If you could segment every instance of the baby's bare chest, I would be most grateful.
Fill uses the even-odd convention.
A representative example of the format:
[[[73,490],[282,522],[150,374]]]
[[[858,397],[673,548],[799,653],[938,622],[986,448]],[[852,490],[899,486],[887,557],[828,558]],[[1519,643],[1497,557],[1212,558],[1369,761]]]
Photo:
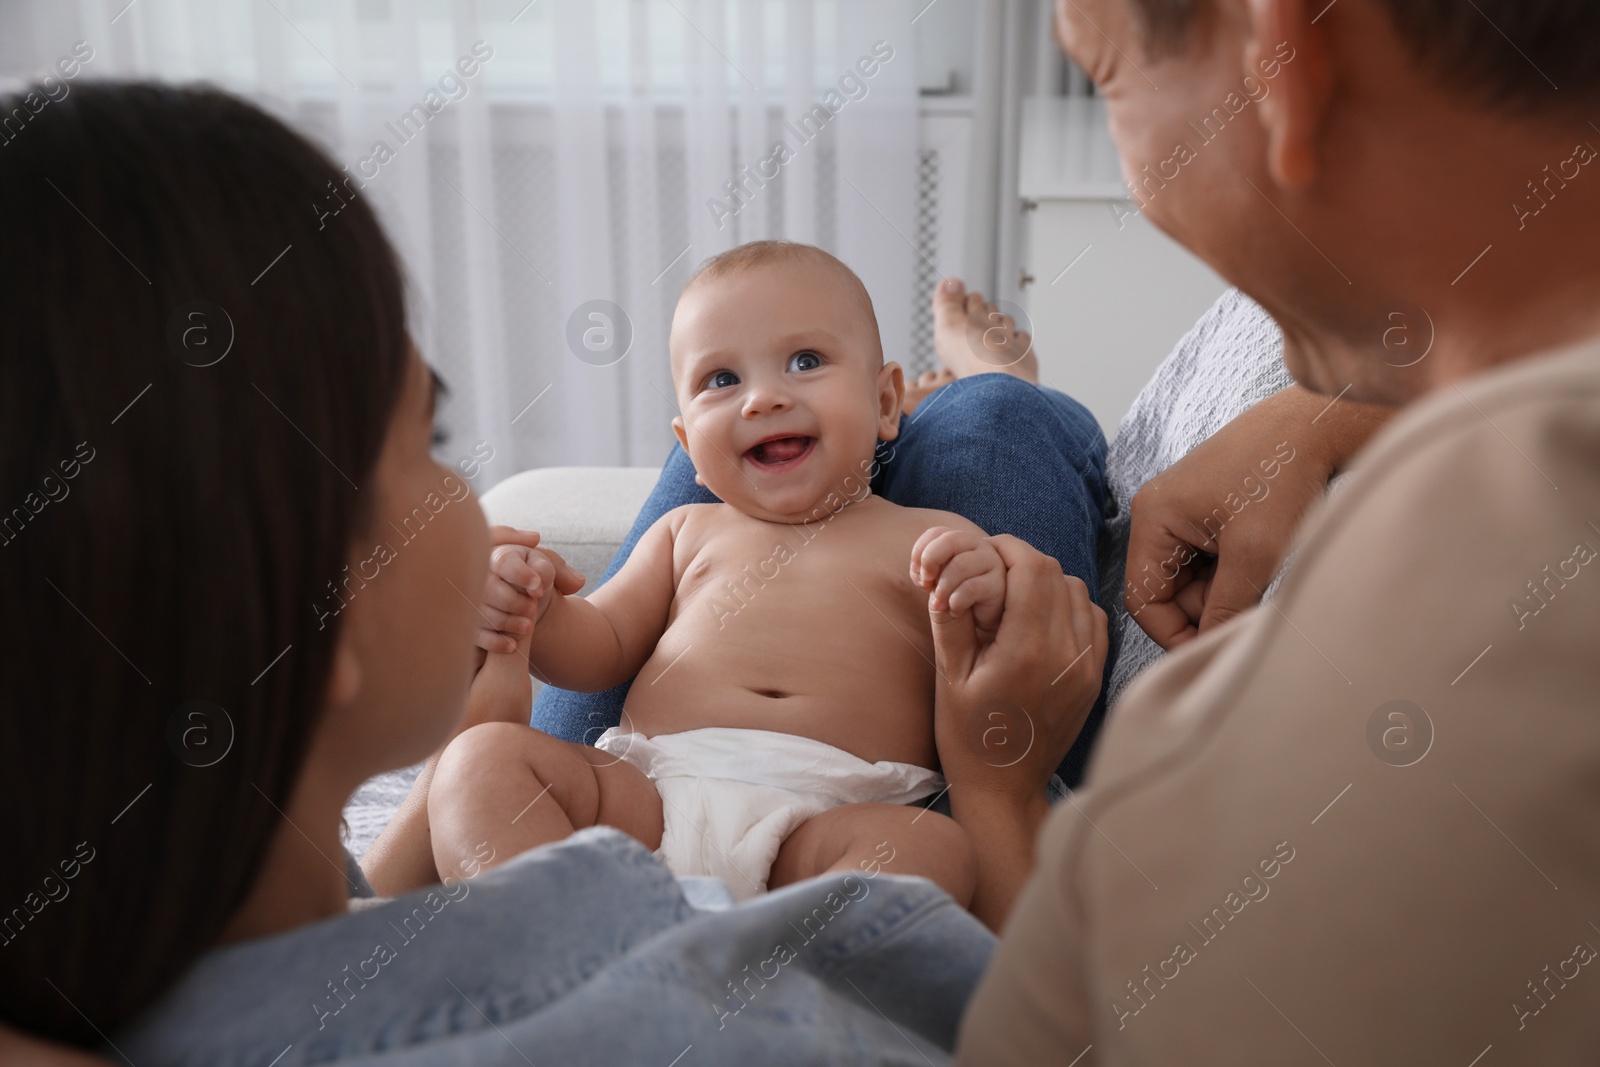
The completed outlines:
[[[926,595],[910,580],[910,553],[921,528],[890,512],[884,515],[838,516],[833,521],[793,526],[746,519],[710,524],[683,565],[674,600],[674,622],[709,623],[724,631],[735,615],[779,632],[803,627],[813,635],[839,637],[877,631],[892,638],[890,627],[927,636]]]

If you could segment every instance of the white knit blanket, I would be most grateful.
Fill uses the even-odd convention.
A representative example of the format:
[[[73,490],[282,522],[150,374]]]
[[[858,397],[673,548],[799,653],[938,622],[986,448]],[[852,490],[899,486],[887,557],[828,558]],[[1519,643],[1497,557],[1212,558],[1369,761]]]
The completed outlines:
[[[1103,604],[1109,615],[1111,641],[1118,658],[1106,693],[1113,702],[1127,684],[1163,653],[1124,609],[1124,581],[1130,529],[1129,504],[1134,493],[1258,401],[1294,383],[1282,361],[1282,333],[1263,308],[1231,288],[1203,315],[1162,364],[1138,396],[1110,443],[1107,466],[1108,486],[1107,518],[1101,534],[1099,564]]]

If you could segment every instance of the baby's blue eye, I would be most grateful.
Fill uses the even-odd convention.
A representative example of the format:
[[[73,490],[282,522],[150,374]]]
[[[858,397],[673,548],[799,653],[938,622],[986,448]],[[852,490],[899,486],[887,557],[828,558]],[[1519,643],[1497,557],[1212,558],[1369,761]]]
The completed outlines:
[[[817,353],[809,351],[802,351],[791,356],[787,368],[792,371],[805,371],[819,368],[822,364],[821,358]]]
[[[738,377],[731,371],[721,370],[710,375],[706,381],[707,388],[716,389],[729,387],[738,383]]]

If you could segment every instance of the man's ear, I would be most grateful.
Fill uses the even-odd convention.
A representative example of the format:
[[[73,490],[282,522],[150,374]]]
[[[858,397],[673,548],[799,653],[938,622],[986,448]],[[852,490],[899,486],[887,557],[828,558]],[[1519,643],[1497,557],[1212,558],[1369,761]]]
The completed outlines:
[[[898,437],[904,391],[904,377],[902,369],[898,363],[891,361],[885,363],[878,374],[879,423],[877,436],[880,440],[891,441]]]
[[[689,452],[687,440],[687,431],[684,421],[681,416],[675,416],[672,420],[672,426],[676,439],[687,455]],[[695,482],[703,487],[705,483],[696,468]]]
[[[1249,26],[1244,59],[1248,72],[1271,85],[1273,90],[1260,100],[1258,115],[1267,137],[1267,168],[1273,182],[1286,189],[1302,189],[1313,183],[1320,167],[1320,139],[1333,99],[1332,45],[1328,23],[1318,23],[1329,7],[1319,0],[1247,0]]]

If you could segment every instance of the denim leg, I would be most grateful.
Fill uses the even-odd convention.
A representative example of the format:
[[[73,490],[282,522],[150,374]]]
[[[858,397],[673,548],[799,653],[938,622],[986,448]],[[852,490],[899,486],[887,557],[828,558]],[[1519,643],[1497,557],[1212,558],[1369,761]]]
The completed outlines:
[[[1098,601],[1097,545],[1106,496],[1105,474],[1106,442],[1096,420],[1081,404],[1059,392],[1003,374],[993,373],[960,379],[931,394],[912,415],[901,420],[901,437],[879,452],[882,463],[876,489],[896,504],[949,511],[970,519],[990,534],[1012,534],[1058,560],[1065,572],[1081,578]],[[1105,712],[1103,694],[1057,772],[1069,787],[1078,785]]]
[[[579,693],[548,686],[542,687],[532,708],[531,725],[554,736],[576,743],[591,744],[607,729],[619,724],[630,682],[596,693]],[[620,569],[641,537],[658,518],[676,507],[693,503],[716,503],[719,499],[694,481],[695,469],[682,447],[674,445],[657,482],[631,529],[596,587],[608,580]]]

